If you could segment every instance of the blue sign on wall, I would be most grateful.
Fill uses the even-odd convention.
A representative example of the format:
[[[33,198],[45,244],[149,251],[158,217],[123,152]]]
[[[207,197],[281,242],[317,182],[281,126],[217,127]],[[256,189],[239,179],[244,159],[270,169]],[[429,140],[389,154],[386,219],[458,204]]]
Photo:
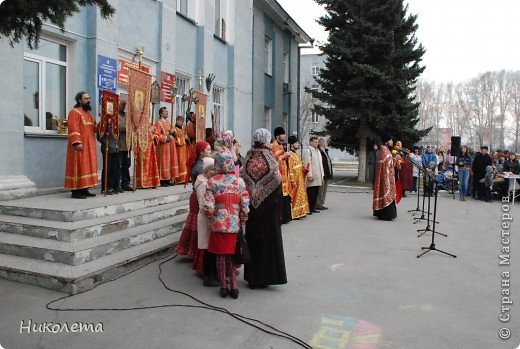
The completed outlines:
[[[112,92],[116,92],[117,70],[117,63],[116,59],[114,59],[100,55],[98,55],[98,88],[101,90],[107,90]]]

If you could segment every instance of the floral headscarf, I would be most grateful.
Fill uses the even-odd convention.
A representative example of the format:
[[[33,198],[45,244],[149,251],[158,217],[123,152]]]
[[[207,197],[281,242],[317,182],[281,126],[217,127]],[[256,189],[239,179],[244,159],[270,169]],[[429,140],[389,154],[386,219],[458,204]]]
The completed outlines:
[[[218,174],[225,174],[234,173],[235,169],[235,165],[232,156],[231,152],[228,150],[222,150],[224,151],[220,151],[215,154],[215,168]]]
[[[229,130],[224,130],[216,133],[215,138],[214,148],[215,152],[224,151],[222,150],[227,150],[231,152],[233,161],[237,160],[234,144],[233,146],[234,137],[233,132]]]

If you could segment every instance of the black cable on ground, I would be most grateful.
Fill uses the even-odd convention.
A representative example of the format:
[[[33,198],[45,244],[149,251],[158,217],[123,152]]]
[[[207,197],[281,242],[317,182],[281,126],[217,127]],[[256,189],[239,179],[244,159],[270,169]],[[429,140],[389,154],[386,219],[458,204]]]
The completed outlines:
[[[170,288],[166,284],[161,277],[162,271],[162,265],[176,258],[176,255],[171,257],[167,256],[157,260],[162,260],[163,260],[159,265],[159,273],[157,277],[166,290],[183,295],[202,305],[172,304],[168,304],[149,306],[118,308],[58,308],[51,305],[57,302],[83,293],[91,291],[102,284],[98,284],[88,290],[72,295],[67,295],[51,301],[46,304],[46,308],[50,310],[66,312],[77,311],[126,311],[164,308],[175,307],[194,308],[220,312],[226,314],[239,321],[245,324],[255,328],[265,333],[289,340],[304,348],[311,349],[313,348],[301,339],[290,334],[280,330],[257,319],[251,318],[232,312],[225,308],[211,305],[202,301],[188,293]],[[131,274],[157,261],[153,260],[136,269],[115,278],[103,284],[115,281],[123,277]],[[272,330],[270,331],[254,323],[260,324]]]

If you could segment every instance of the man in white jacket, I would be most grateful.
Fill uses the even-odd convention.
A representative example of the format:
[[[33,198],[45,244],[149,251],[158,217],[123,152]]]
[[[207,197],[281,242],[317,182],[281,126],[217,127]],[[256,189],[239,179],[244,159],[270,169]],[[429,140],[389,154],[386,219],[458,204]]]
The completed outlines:
[[[307,194],[308,196],[310,213],[317,213],[321,212],[316,209],[316,203],[320,187],[322,186],[323,182],[324,173],[321,154],[318,148],[318,138],[313,136],[309,141],[310,147],[304,150],[302,156],[303,167],[305,172],[307,172],[306,179]]]

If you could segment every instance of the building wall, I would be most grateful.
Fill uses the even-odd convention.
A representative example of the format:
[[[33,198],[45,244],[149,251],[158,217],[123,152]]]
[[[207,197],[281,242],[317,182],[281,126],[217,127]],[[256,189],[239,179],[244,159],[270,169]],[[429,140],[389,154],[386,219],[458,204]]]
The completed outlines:
[[[43,37],[59,39],[68,46],[66,104],[67,113],[73,108],[75,94],[82,89],[92,97],[93,115],[98,115],[98,55],[117,59],[122,57],[136,61],[135,52],[142,45],[144,53],[142,62],[151,68],[152,79],[160,81],[160,71],[191,77],[191,87],[199,88],[199,76],[202,76],[202,90],[208,94],[206,126],[211,126],[210,116],[214,106],[212,92],[206,92],[205,79],[210,73],[215,75],[214,85],[224,88],[224,127],[233,130],[245,149],[249,148],[253,129],[265,127],[264,110],[265,105],[272,106],[272,128],[281,125],[283,112],[289,115],[289,130],[296,123],[296,94],[283,94],[283,51],[290,51],[291,81],[296,88],[297,55],[297,43],[287,29],[279,27],[264,10],[270,4],[263,0],[226,0],[227,8],[223,14],[226,24],[226,38],[214,37],[215,4],[213,0],[199,0],[189,1],[188,19],[176,12],[176,0],[153,1],[149,0],[111,0],[111,4],[116,8],[116,12],[109,21],[102,18],[97,7],[87,7],[66,21],[65,32],[52,25],[44,24]],[[9,151],[0,153],[0,176],[25,175],[39,187],[61,186],[63,182],[67,137],[43,132],[29,132],[24,128],[23,113],[23,81],[24,51],[22,43],[11,48],[5,39],[0,39],[0,46],[3,53],[0,57],[2,78],[0,85],[4,93],[0,105],[0,144]],[[267,30],[273,38],[273,75],[267,78],[264,72],[264,36]],[[102,167],[100,154],[98,154],[99,172]],[[118,85],[118,93],[127,89]],[[262,3],[260,8],[254,3]],[[67,115],[56,115],[63,118]]]
[[[2,53],[0,56],[0,89],[2,92],[0,107],[0,118],[1,122],[0,133],[0,143],[2,146],[2,151],[0,151],[0,176],[20,175],[24,175],[24,162],[20,161],[24,156],[24,147],[23,136],[24,132],[23,113],[23,104],[16,102],[23,100],[23,82],[21,78],[23,73],[23,61],[19,58],[24,54],[21,45],[17,45],[13,48],[10,47],[8,42],[3,36],[0,40],[0,45]]]

